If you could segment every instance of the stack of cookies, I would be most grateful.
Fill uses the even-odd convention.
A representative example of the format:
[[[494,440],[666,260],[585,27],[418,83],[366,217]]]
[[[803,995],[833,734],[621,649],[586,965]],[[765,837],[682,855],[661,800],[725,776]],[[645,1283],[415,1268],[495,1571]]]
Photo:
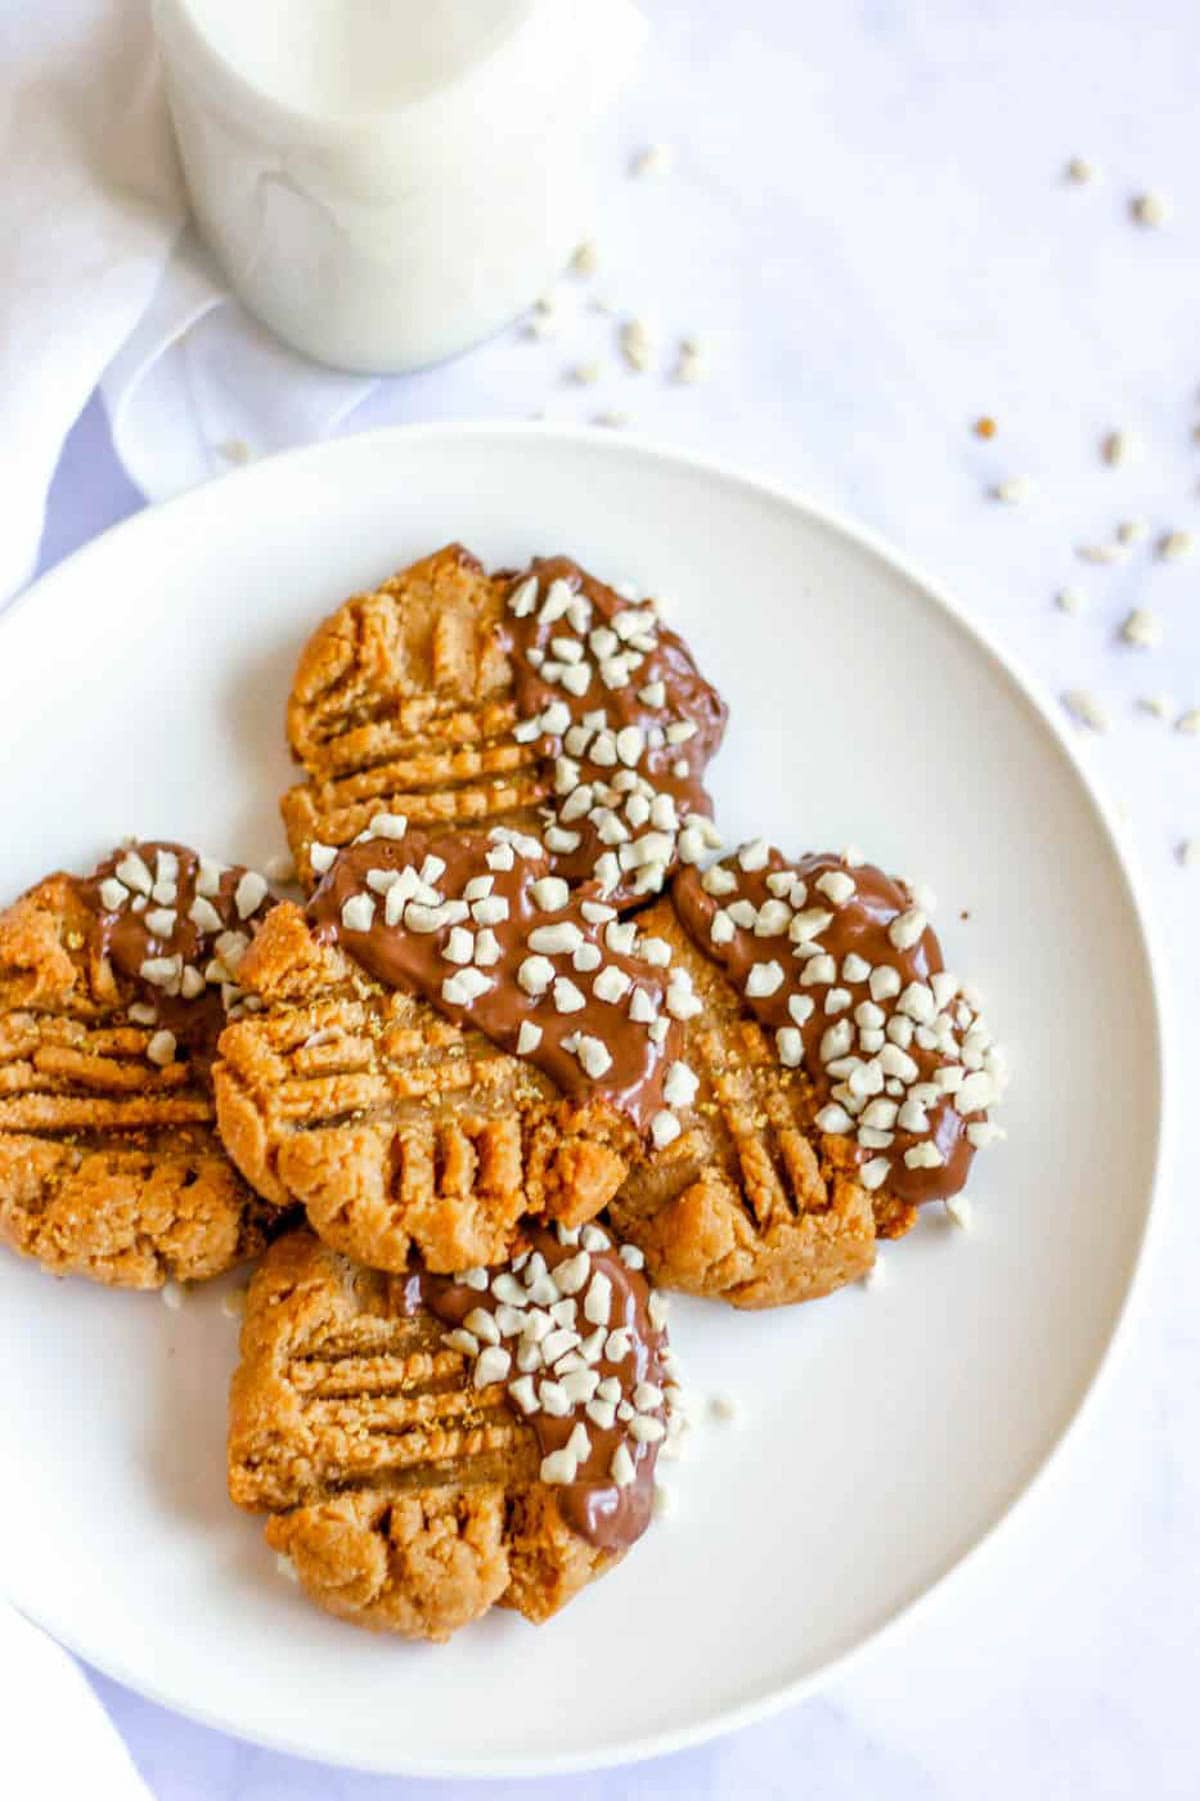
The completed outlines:
[[[454,545],[346,603],[316,631],[300,660],[286,719],[301,778],[281,801],[301,901],[275,898],[263,877],[169,844],[125,844],[86,879],[53,874],[0,916],[0,1235],[50,1269],[133,1288],[198,1281],[261,1254],[249,1291],[230,1412],[229,1485],[320,1606],[361,1625],[439,1640],[498,1603],[540,1622],[621,1557],[651,1521],[655,1464],[684,1426],[661,1289],[759,1308],[816,1298],[871,1271],[879,1241],[908,1231],[921,1205],[961,1190],[1005,1076],[971,991],[945,970],[925,896],[848,852],[788,858],[759,839],[724,857],[703,781],[726,728],[726,708],[652,602],[610,589],[564,557],[492,574]]]

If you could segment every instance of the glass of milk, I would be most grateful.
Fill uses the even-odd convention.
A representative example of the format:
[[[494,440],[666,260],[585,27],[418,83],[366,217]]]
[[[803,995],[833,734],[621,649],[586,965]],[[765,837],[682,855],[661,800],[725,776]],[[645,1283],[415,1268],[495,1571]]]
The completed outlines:
[[[380,373],[408,370],[446,358],[491,334],[526,308],[561,269],[591,220],[592,149],[598,120],[633,66],[645,29],[633,0],[153,0],[172,114],[198,226],[245,304],[284,340],[315,359],[349,370]]]

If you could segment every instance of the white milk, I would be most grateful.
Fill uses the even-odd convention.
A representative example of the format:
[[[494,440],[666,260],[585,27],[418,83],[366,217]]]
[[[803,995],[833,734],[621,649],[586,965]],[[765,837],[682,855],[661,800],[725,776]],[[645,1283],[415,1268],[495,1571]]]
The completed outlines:
[[[589,225],[592,141],[597,120],[631,65],[645,28],[631,0],[154,0],[172,110],[196,217],[202,231],[245,303],[288,342],[322,361],[359,371],[397,371],[439,360],[488,335],[524,309],[560,268]]]

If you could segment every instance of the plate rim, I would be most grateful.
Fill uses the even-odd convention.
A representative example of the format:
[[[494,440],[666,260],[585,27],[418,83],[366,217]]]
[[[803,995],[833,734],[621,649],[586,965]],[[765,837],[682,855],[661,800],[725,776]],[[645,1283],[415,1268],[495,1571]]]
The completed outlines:
[[[958,599],[880,533],[783,481],[755,475],[734,462],[690,452],[640,432],[602,436],[594,426],[479,418],[382,426],[317,440],[220,473],[166,500],[144,506],[96,535],[32,581],[0,610],[0,649],[8,626],[30,604],[52,604],[56,587],[70,585],[90,558],[105,555],[113,539],[130,536],[226,485],[251,485],[268,471],[336,458],[345,447],[463,438],[577,443],[623,458],[626,452],[740,489],[802,515],[885,564],[975,644],[1046,731],[1082,789],[1124,883],[1148,974],[1156,1097],[1153,1163],[1136,1249],[1107,1341],[1041,1461],[969,1547],[949,1561],[916,1597],[901,1603],[866,1635],[813,1671],[688,1725],[638,1735],[613,1747],[531,1757],[519,1752],[480,1759],[460,1756],[409,1758],[338,1753],[335,1759],[284,1733],[256,1730],[179,1697],[109,1658],[13,1588],[13,1571],[0,1569],[0,1592],[24,1617],[98,1672],[157,1705],[208,1728],[262,1748],[336,1768],[383,1775],[480,1780],[568,1775],[637,1764],[699,1746],[776,1716],[847,1673],[859,1658],[899,1638],[959,1574],[974,1566],[1027,1510],[1083,1429],[1128,1348],[1148,1290],[1147,1271],[1160,1235],[1165,1173],[1172,1166],[1176,1116],[1175,1083],[1167,1050],[1174,1018],[1163,948],[1140,863],[1123,841],[1114,805],[1101,792],[1041,684],[1001,648],[991,629],[969,618]]]

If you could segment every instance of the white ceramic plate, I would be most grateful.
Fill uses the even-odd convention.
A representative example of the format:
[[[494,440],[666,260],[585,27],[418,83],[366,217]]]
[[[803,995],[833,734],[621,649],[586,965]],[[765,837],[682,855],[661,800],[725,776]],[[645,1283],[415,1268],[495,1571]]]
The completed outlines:
[[[624,1564],[541,1631],[498,1613],[440,1650],[377,1639],[318,1615],[278,1576],[257,1522],[234,1512],[223,1494],[224,1398],[237,1332],[210,1289],[171,1313],[158,1298],[106,1293],[0,1255],[0,1581],[24,1610],[98,1666],[160,1701],[245,1736],[317,1758],[394,1772],[533,1773],[635,1758],[697,1740],[795,1697],[920,1597],[992,1528],[1047,1460],[1096,1375],[1128,1291],[1150,1209],[1159,1130],[1160,1038],[1144,931],[1118,851],[1065,745],[1011,672],[918,577],[876,544],[806,507],[726,473],[599,435],[501,427],[430,427],[336,442],[242,471],[116,529],[48,577],[0,622],[0,895],[9,896],[53,866],[83,867],[122,833],[178,837],[252,863],[281,846],[274,800],[289,778],[281,711],[296,652],[316,621],[346,594],[456,536],[493,564],[564,548],[603,575],[672,597],[670,612],[730,701],[731,729],[711,781],[728,837],[765,832],[792,851],[857,843],[883,865],[933,884],[948,963],[978,978],[1015,1067],[1004,1145],[978,1159],[967,1235],[933,1209],[907,1241],[883,1249],[888,1280],[802,1309],[752,1316],[676,1302],[674,1328],[697,1408],[718,1388],[737,1400],[738,1423],[697,1429],[687,1461],[665,1467],[678,1503]]]

